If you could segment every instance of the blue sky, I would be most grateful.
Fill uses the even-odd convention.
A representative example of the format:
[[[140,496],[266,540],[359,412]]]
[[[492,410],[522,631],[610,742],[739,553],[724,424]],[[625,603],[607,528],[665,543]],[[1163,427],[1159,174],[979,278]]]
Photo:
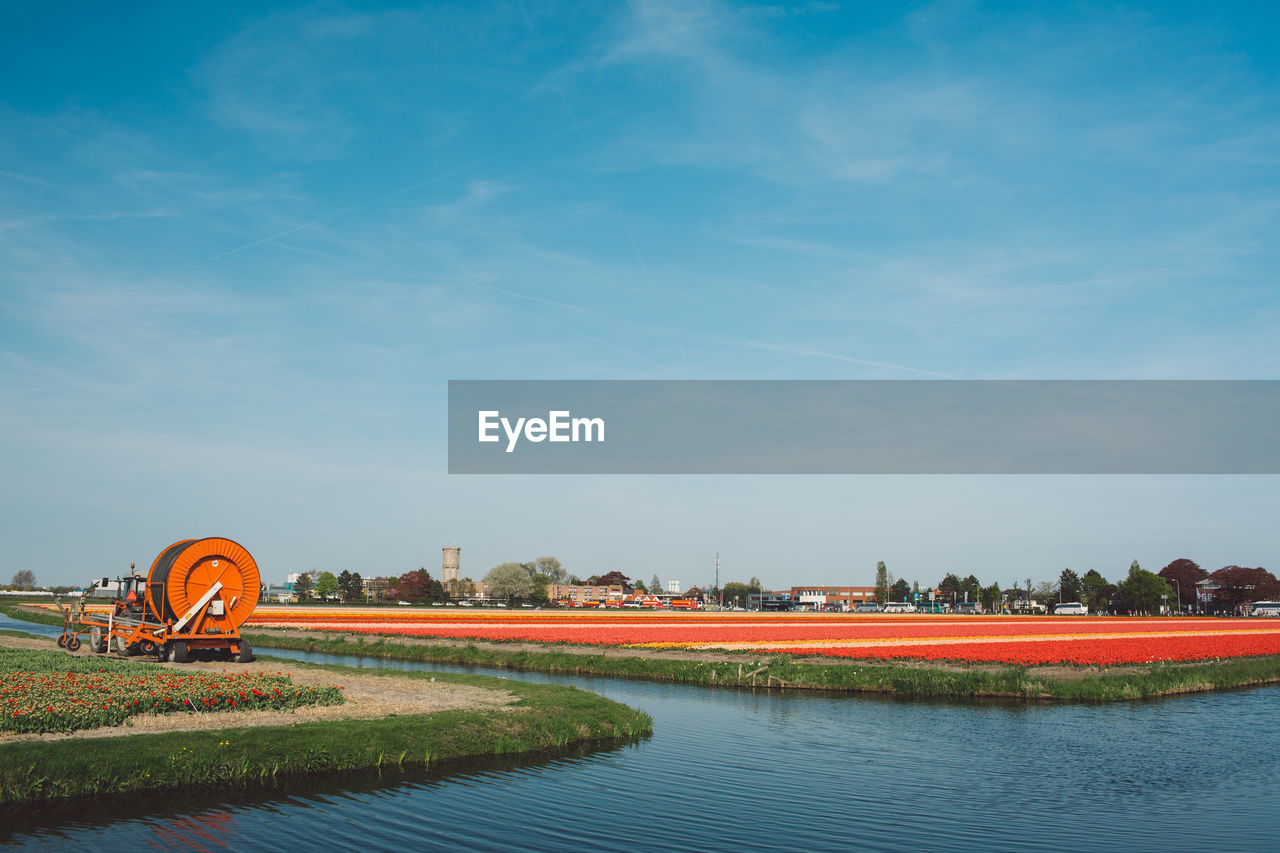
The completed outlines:
[[[1280,112],[1275,15],[1250,4],[722,4],[718,3],[550,4],[519,0],[485,5],[145,4],[79,13],[16,1],[0,12],[0,581],[28,567],[45,583],[72,582],[150,559],[174,539],[221,534],[245,543],[271,579],[309,567],[384,575],[438,564],[440,544],[462,543],[464,572],[478,577],[499,561],[554,554],[580,575],[606,570],[708,583],[718,550],[724,580],[756,575],[775,586],[814,582],[869,584],[881,558],[897,576],[929,582],[952,570],[1002,582],[1054,578],[1064,566],[1121,576],[1134,558],[1150,569],[1185,555],[1212,569],[1231,563],[1280,569],[1274,530],[1277,477],[528,477],[447,477],[445,389],[448,378],[1280,378],[1278,272]]]

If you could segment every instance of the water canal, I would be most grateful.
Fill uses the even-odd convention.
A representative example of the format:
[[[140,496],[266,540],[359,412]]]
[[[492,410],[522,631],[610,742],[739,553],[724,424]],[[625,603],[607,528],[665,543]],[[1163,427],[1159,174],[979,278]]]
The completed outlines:
[[[511,678],[574,684],[647,711],[655,717],[655,737],[635,746],[530,763],[486,764],[386,778],[359,777],[230,800],[139,804],[137,809],[35,813],[0,832],[0,847],[19,850],[136,848],[322,851],[356,843],[364,850],[482,849],[825,850],[1016,849],[1275,849],[1280,790],[1272,759],[1280,739],[1280,690],[1265,688],[1105,706],[1031,706],[913,702],[878,698],[717,690],[608,679],[501,673]],[[278,652],[282,656],[366,667],[437,669],[444,667]]]

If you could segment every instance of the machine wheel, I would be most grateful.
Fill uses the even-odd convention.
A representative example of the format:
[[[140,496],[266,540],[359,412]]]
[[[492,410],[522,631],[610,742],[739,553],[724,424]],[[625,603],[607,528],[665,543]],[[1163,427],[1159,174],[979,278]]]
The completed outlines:
[[[171,650],[169,644],[162,644],[157,646],[156,654],[158,663],[164,663],[169,661],[171,656]]]
[[[187,643],[182,641],[173,642],[172,651],[172,660],[177,663],[187,663],[190,659],[189,651]]]
[[[249,663],[254,661],[255,659],[251,646],[247,641],[241,640],[239,644],[240,650],[235,659],[237,663]]]
[[[91,650],[98,654],[103,654],[107,652],[108,648],[108,640],[103,638],[101,629],[95,626],[90,629],[90,646]],[[67,645],[70,647],[70,640]]]
[[[81,646],[81,642],[78,637],[73,634],[66,639],[66,648],[72,651],[78,650]]]
[[[158,645],[154,642],[148,640],[142,642],[139,647],[139,652],[144,655],[156,655],[158,651]]]
[[[129,644],[123,636],[116,636],[116,648],[118,653],[123,656],[137,656],[140,652],[137,644]]]
[[[57,642],[58,647],[65,648],[67,644],[67,635],[64,633],[58,637]]]

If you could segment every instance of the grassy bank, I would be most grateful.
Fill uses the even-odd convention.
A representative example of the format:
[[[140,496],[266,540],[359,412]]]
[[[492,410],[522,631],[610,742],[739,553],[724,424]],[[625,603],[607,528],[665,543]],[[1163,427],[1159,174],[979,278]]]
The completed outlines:
[[[110,794],[132,795],[170,790],[219,791],[281,785],[301,776],[383,768],[424,767],[478,756],[552,754],[582,745],[630,742],[652,733],[650,716],[590,693],[566,687],[528,684],[479,676],[411,673],[394,673],[399,677],[427,677],[508,691],[518,696],[515,705],[479,711],[449,711],[367,720],[309,722],[291,726],[246,727],[122,737],[0,743],[0,805]]]
[[[0,607],[0,613],[15,619],[40,624],[62,626],[64,621],[61,615],[47,611],[25,607],[11,603],[2,603]]]
[[[272,631],[246,635],[256,647],[275,647],[323,653],[569,674],[581,674],[650,680],[715,687],[822,690],[929,698],[994,698],[1027,701],[1045,700],[1098,702],[1148,698],[1280,682],[1280,656],[1223,659],[1196,663],[1164,663],[1099,669],[1095,667],[933,666],[922,664],[797,662],[788,656],[764,657],[745,655],[722,661],[690,660],[668,657],[625,657],[557,651],[553,646],[538,652],[453,644],[423,645],[376,637],[346,638],[345,634],[306,638]]]

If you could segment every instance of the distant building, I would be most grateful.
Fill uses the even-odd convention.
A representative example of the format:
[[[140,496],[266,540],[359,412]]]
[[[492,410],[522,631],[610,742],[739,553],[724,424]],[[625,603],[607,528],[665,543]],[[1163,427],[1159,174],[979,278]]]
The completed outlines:
[[[801,609],[821,610],[826,609],[851,610],[861,603],[875,600],[875,587],[852,587],[808,585],[792,587],[789,593],[794,606]]]
[[[367,598],[373,601],[381,601],[385,600],[392,583],[392,579],[381,577],[369,578],[362,579],[362,588],[364,593]]]
[[[791,610],[795,606],[790,592],[765,592],[763,593],[751,593],[748,595],[747,610]]]
[[[610,601],[621,601],[627,593],[621,585],[602,586],[594,585],[567,585],[547,584],[547,597],[552,601],[568,601],[574,604],[581,605],[587,602],[595,602],[601,604],[606,604]]]
[[[677,580],[668,580],[667,585],[667,592],[673,594],[679,594],[681,591],[681,583]]]
[[[442,553],[441,583],[447,584],[451,581],[460,581],[460,546],[443,546]]]
[[[286,603],[295,603],[297,600],[297,595],[293,590],[284,586],[270,586],[263,589],[262,598],[269,602]]]

